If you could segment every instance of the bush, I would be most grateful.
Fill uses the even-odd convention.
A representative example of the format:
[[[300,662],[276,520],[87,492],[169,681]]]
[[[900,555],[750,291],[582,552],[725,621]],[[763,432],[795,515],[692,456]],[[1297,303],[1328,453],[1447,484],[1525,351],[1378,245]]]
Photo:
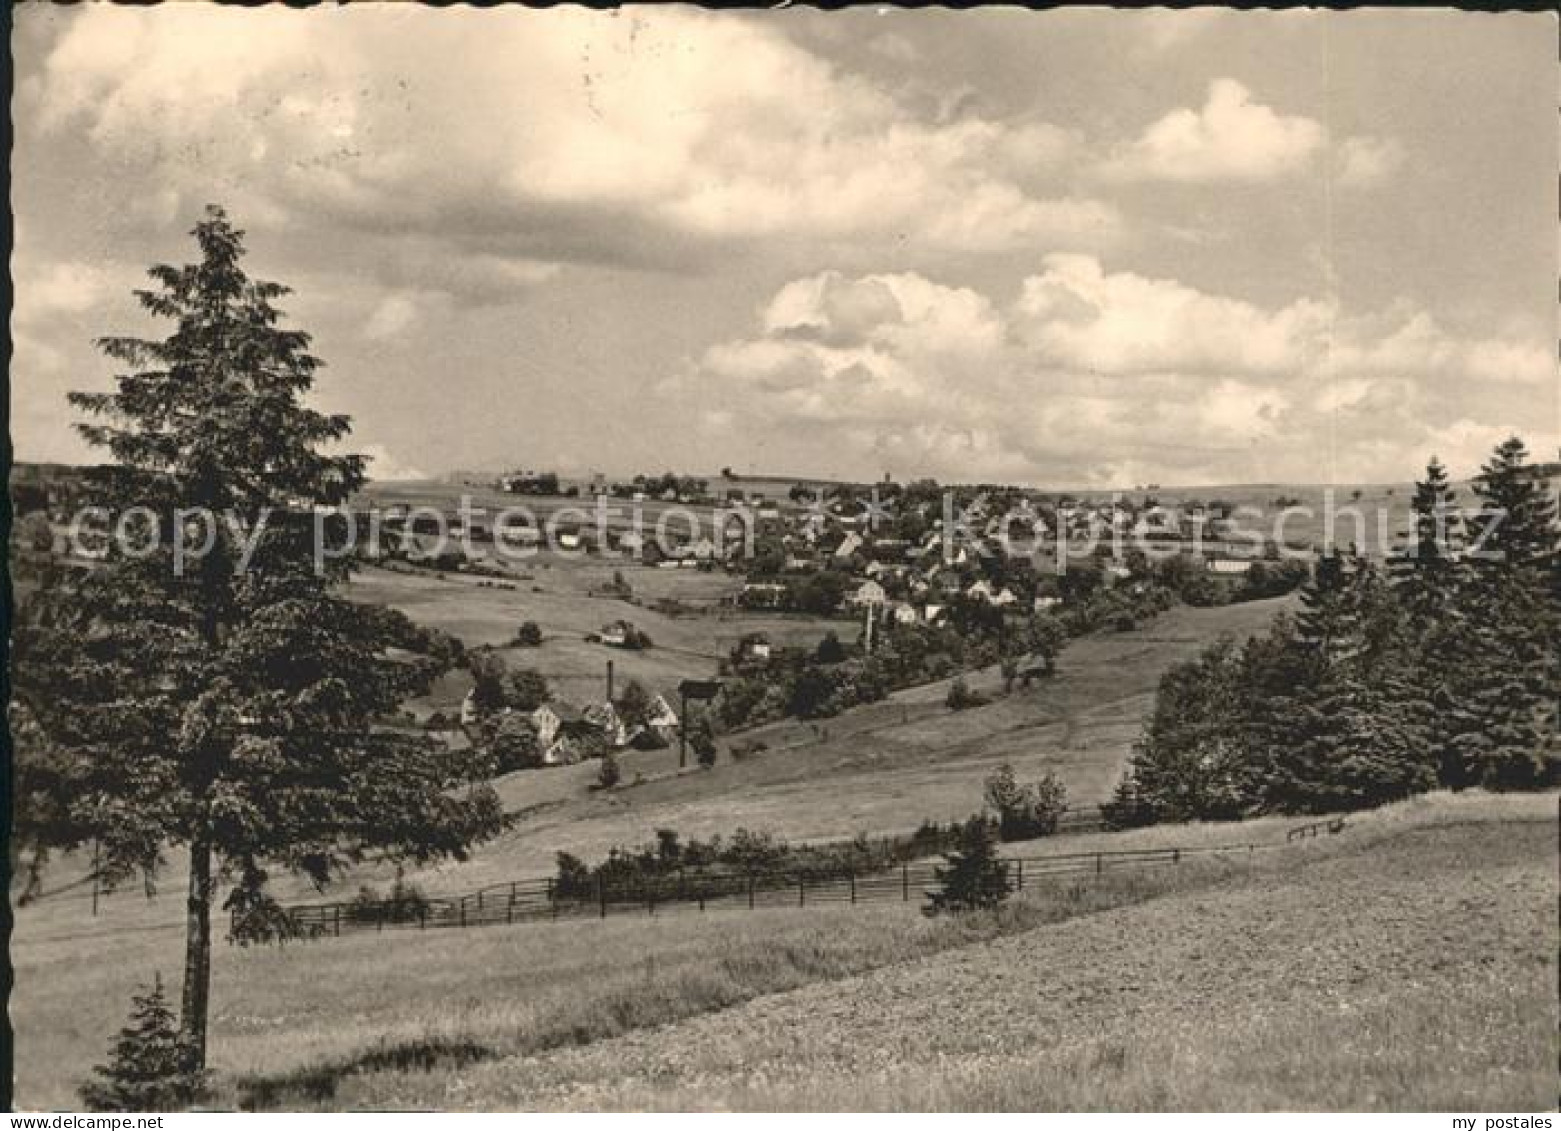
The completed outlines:
[[[993,909],[1005,902],[1009,895],[1008,866],[997,854],[997,842],[990,823],[983,816],[969,818],[960,828],[956,846],[944,856],[944,864],[934,870],[939,889],[930,893],[923,912],[929,916],[947,912]]]
[[[843,662],[847,657],[847,652],[836,632],[831,630],[822,639],[816,649],[815,658],[820,664],[833,664]]]
[[[1026,840],[1053,834],[1066,807],[1066,788],[1053,774],[1048,773],[1034,783],[1022,786],[1016,782],[1011,765],[1004,764],[985,780],[985,801],[997,817],[999,837],[1004,841]]]
[[[963,677],[953,680],[946,699],[946,704],[949,709],[955,711],[965,710],[986,704],[988,700],[983,696],[973,691]]]
[[[78,1092],[86,1108],[95,1111],[157,1112],[185,1109],[199,1100],[205,1092],[203,1075],[192,1068],[193,1060],[180,1040],[175,1020],[164,994],[161,979],[158,974],[149,993],[133,995],[131,1016],[111,1050],[108,1064],[94,1067],[96,1079],[83,1084]]]
[[[621,779],[621,769],[614,753],[609,750],[602,756],[598,772],[597,785],[598,789],[610,789],[618,785]]]
[[[1147,826],[1157,822],[1157,815],[1153,807],[1143,796],[1131,771],[1128,771],[1119,781],[1110,800],[1100,805],[1101,818],[1106,828],[1115,831]]]
[[[349,921],[360,923],[393,923],[416,922],[424,918],[429,910],[428,900],[415,884],[407,883],[398,872],[388,895],[383,896],[375,889],[367,885],[362,886],[353,901],[347,906],[346,915]]]
[[[515,635],[514,642],[517,646],[528,647],[540,646],[544,639],[539,625],[533,621],[525,621],[518,629]]]
[[[501,715],[493,727],[489,748],[493,763],[494,772],[501,774],[540,766],[543,761],[543,753],[536,728],[528,716],[516,713]]]
[[[717,758],[717,746],[708,720],[702,717],[690,728],[689,743],[695,753],[698,765],[708,768],[714,766]]]

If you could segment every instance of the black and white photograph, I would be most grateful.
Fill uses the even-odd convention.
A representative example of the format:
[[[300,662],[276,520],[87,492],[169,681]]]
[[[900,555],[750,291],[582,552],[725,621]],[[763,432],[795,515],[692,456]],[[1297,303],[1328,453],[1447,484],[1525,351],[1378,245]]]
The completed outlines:
[[[1558,16],[1548,9],[1039,7],[97,3],[11,8],[7,629],[9,1101],[10,1127],[152,1129],[260,1113],[607,1112],[832,1113],[1268,1113],[1421,1113],[1427,1131],[1554,1131],[1561,1086],[1561,370],[1558,366]]]

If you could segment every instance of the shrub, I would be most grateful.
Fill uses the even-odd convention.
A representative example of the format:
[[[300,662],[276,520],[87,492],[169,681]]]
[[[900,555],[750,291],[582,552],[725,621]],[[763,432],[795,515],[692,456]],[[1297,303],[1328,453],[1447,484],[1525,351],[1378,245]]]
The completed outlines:
[[[383,896],[373,887],[364,884],[346,910],[347,919],[357,923],[416,922],[425,917],[429,907],[428,900],[415,884],[407,883],[398,872],[388,895]]]
[[[717,746],[708,721],[701,716],[690,729],[689,742],[695,753],[698,764],[707,768],[715,765],[717,756]]]
[[[1131,771],[1127,771],[1119,781],[1110,800],[1099,805],[1101,817],[1106,829],[1117,830],[1148,826],[1157,822],[1158,816],[1153,807],[1143,796]]]
[[[598,772],[597,787],[601,789],[610,789],[616,786],[621,780],[621,769],[614,753],[609,750],[602,756]]]
[[[987,702],[986,698],[972,690],[965,679],[961,677],[952,682],[946,700],[946,705],[950,710],[959,711],[983,705]]]
[[[528,647],[539,646],[543,641],[543,636],[540,627],[536,622],[529,620],[521,624],[515,635],[514,642],[517,646]]]
[[[1009,894],[1008,865],[997,855],[997,842],[990,824],[983,816],[969,818],[960,828],[955,847],[944,855],[944,863],[934,870],[939,889],[929,893],[923,912],[929,916],[947,912],[993,909],[1005,902]]]
[[[149,993],[133,995],[131,1017],[112,1048],[108,1063],[94,1068],[95,1079],[83,1084],[78,1093],[89,1110],[149,1112],[185,1109],[200,1099],[205,1092],[203,1075],[192,1068],[193,1061],[180,1040],[175,1019],[165,997],[159,973]]]
[[[510,713],[498,717],[489,746],[495,772],[500,774],[540,766],[543,760],[543,753],[535,725],[524,714]]]
[[[985,801],[997,817],[999,837],[1004,841],[1024,840],[1053,834],[1066,807],[1066,788],[1053,774],[1048,773],[1034,783],[1021,786],[1015,779],[1012,766],[1005,764],[985,780]]]
[[[846,650],[835,631],[831,630],[822,639],[818,645],[815,654],[815,658],[819,663],[832,664],[843,662],[847,656]]]

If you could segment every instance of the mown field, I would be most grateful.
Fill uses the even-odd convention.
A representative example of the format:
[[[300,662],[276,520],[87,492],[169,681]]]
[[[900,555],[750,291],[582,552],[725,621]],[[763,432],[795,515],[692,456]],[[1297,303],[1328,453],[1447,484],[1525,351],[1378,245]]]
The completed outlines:
[[[728,835],[738,827],[775,832],[797,841],[907,832],[923,821],[965,818],[982,806],[982,779],[1005,760],[1023,777],[1054,771],[1066,784],[1073,804],[1089,806],[1109,796],[1149,708],[1161,673],[1223,634],[1245,635],[1263,629],[1287,598],[1211,609],[1175,608],[1144,628],[1074,641],[1063,654],[1055,677],[1004,696],[996,669],[973,674],[970,685],[995,696],[989,705],[956,713],[945,708],[948,680],[895,693],[886,700],[816,723],[790,720],[734,736],[743,743],[764,742],[767,750],[735,760],[728,740],[714,769],[677,771],[677,750],[623,754],[624,785],[610,792],[591,791],[597,768],[590,764],[515,773],[498,783],[507,808],[527,814],[518,828],[462,865],[427,869],[418,879],[429,890],[462,890],[522,875],[547,874],[559,849],[596,859],[615,845],[648,841],[661,826],[692,836]]]
[[[220,1103],[285,1107],[890,1109],[1289,1108],[1523,1110],[1554,1105],[1556,1052],[1556,796],[1435,795],[1354,818],[1344,833],[1274,851],[1028,889],[1008,911],[959,921],[923,919],[913,905],[665,915],[466,931],[365,935],[281,949],[217,947],[211,1052]],[[22,913],[14,943],[17,1102],[26,1108],[72,1107],[74,1085],[122,1020],[131,987],[157,970],[176,979],[177,931],[46,938],[69,923],[45,905]],[[1285,822],[1144,831],[1114,837],[1123,846],[1179,839],[1269,839]]]
[[[556,696],[579,705],[604,697],[606,662],[614,662],[618,689],[631,677],[675,704],[677,684],[684,679],[708,679],[745,633],[763,631],[776,643],[815,646],[831,629],[847,640],[853,639],[859,627],[853,619],[771,614],[717,608],[717,601],[740,588],[740,580],[721,572],[657,569],[595,558],[575,560],[551,554],[537,556],[510,590],[482,584],[488,578],[366,568],[356,576],[346,592],[354,600],[397,607],[418,623],[453,633],[469,647],[486,645],[499,649],[511,666],[535,668],[545,674]],[[654,647],[641,652],[586,642],[585,637],[617,619],[627,619],[650,636]],[[471,681],[458,671],[437,685],[432,695],[410,705],[415,713],[456,710]],[[670,617],[647,606],[667,597],[709,609],[704,614]],[[534,620],[543,631],[543,645],[527,648],[510,647],[520,624]],[[635,592],[633,602],[599,594],[607,588],[619,570]]]
[[[1004,696],[995,669],[974,674],[971,685],[996,697],[986,706],[956,713],[945,707],[947,680],[910,689],[818,724],[790,721],[744,733],[741,741],[768,743],[766,751],[736,760],[727,741],[714,768],[678,770],[678,750],[622,753],[623,784],[611,791],[595,791],[596,763],[516,772],[495,783],[507,810],[522,815],[515,829],[476,850],[469,861],[417,869],[409,876],[428,893],[459,893],[497,882],[551,874],[559,850],[598,860],[612,847],[647,842],[661,826],[689,836],[729,835],[740,827],[777,834],[795,842],[908,832],[925,819],[944,821],[966,817],[981,808],[983,780],[1000,762],[1011,762],[1022,779],[1053,771],[1066,783],[1073,804],[1090,806],[1108,795],[1137,736],[1162,671],[1221,635],[1258,632],[1286,602],[1278,600],[1208,609],[1175,608],[1144,628],[1074,641],[1062,657],[1055,677]],[[152,901],[137,888],[103,898],[97,919],[89,917],[90,889],[81,880],[89,862],[65,857],[52,866],[44,886],[51,894],[23,917],[48,907],[73,908],[80,929],[98,930],[115,923],[148,929],[182,922],[183,859],[175,853]],[[423,623],[447,625],[459,616],[508,617],[502,603],[535,595],[459,588],[463,583],[390,575],[390,580],[429,597],[400,606]],[[331,890],[351,894],[362,881],[385,886],[394,875],[389,868],[364,867]],[[318,894],[299,884],[280,879],[276,890],[289,899],[318,900]]]

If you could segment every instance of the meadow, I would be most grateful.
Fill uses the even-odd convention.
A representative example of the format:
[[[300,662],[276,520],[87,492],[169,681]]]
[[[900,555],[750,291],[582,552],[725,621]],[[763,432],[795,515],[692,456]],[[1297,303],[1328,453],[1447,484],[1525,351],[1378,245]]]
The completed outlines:
[[[520,815],[516,827],[476,849],[469,860],[414,869],[408,877],[430,894],[466,892],[490,884],[551,874],[558,850],[597,860],[614,846],[643,844],[661,827],[704,838],[745,827],[801,842],[908,833],[924,820],[960,820],[981,808],[984,777],[1007,761],[1023,780],[1051,771],[1066,783],[1072,804],[1090,806],[1109,796],[1149,708],[1161,672],[1222,634],[1257,632],[1287,602],[1283,599],[1206,609],[1175,608],[1143,628],[1075,640],[1063,654],[1054,677],[1004,695],[996,668],[971,674],[970,684],[994,697],[986,706],[951,713],[944,704],[949,680],[915,687],[817,724],[790,720],[734,736],[745,743],[765,742],[769,749],[738,758],[726,740],[714,768],[678,767],[678,750],[622,752],[623,785],[597,791],[595,762],[515,772],[494,783],[507,811]],[[79,916],[71,930],[176,929],[182,922],[183,859],[175,852],[151,900],[136,885],[99,899],[99,915],[89,916],[91,889],[84,879],[90,861],[78,855],[56,859],[45,878],[45,898],[19,915],[51,923],[67,908]],[[491,623],[537,612],[536,594],[469,588],[469,582],[388,575],[409,616],[438,627],[465,616]],[[393,869],[364,865],[330,890],[350,895],[360,883],[388,885]],[[301,883],[280,877],[274,887],[282,898],[315,901],[319,895]],[[464,693],[463,672],[442,681],[452,709]],[[598,648],[618,660],[640,654]]]
[[[616,845],[642,843],[664,826],[690,836],[728,835],[739,827],[773,832],[798,842],[911,832],[922,820],[960,820],[981,808],[984,778],[1005,761],[1024,779],[1052,771],[1066,784],[1072,804],[1090,807],[1109,796],[1149,708],[1161,673],[1223,634],[1244,635],[1260,631],[1290,599],[1277,599],[1209,609],[1175,608],[1142,628],[1075,640],[1062,655],[1055,676],[1005,694],[996,668],[969,674],[968,683],[994,698],[985,706],[954,713],[946,708],[948,679],[896,692],[884,700],[817,723],[789,720],[730,736],[712,769],[677,768],[677,750],[623,753],[624,785],[609,791],[592,791],[597,769],[591,764],[517,772],[497,782],[507,809],[526,814],[518,827],[462,865],[427,869],[417,879],[429,891],[459,891],[513,878],[551,873],[554,854],[563,849],[594,860]],[[478,590],[483,609],[513,598],[518,609],[538,609],[531,594]],[[399,605],[414,619],[437,625],[427,606]],[[734,758],[733,743],[766,745],[761,752]],[[556,670],[538,656],[538,665],[552,682]]]
[[[929,921],[912,904],[678,914],[448,932],[390,932],[275,948],[216,948],[212,1056],[220,1105],[430,1108],[1023,1108],[1333,1107],[1520,1110],[1554,1102],[1556,795],[1440,794],[1353,817],[1344,833],[1249,857],[1191,859],[1175,867],[1032,885],[1000,914]],[[14,941],[17,1102],[25,1108],[73,1107],[73,1088],[121,1022],[131,988],[158,970],[176,981],[179,933],[150,931],[45,939],[67,916],[46,904],[23,912]],[[1282,838],[1283,820],[1249,824],[1117,833],[1113,845]]]

